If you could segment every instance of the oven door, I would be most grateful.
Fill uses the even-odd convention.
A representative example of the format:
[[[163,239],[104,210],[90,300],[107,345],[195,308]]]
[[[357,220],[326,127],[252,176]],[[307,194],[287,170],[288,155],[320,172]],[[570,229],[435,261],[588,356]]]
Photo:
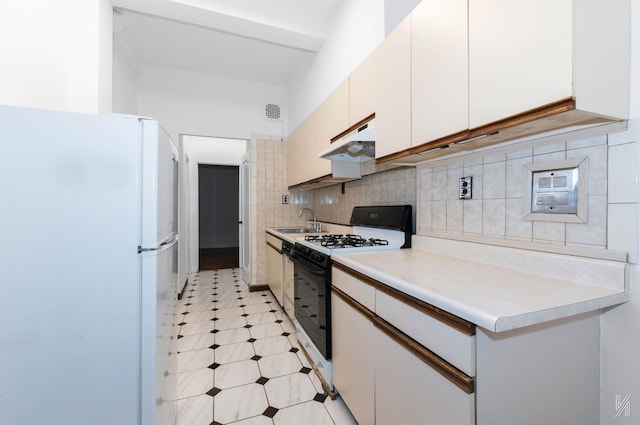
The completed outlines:
[[[299,324],[325,359],[331,359],[331,340],[330,299],[331,269],[329,263],[325,269],[295,254],[291,258],[294,263],[294,313]]]

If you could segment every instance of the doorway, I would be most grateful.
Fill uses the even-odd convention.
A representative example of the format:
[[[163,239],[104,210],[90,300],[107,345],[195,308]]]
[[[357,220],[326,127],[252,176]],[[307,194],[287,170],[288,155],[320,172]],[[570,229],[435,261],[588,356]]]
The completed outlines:
[[[199,270],[205,270],[235,268],[239,267],[239,235],[238,231],[239,203],[240,166],[198,164],[198,172],[199,258]]]

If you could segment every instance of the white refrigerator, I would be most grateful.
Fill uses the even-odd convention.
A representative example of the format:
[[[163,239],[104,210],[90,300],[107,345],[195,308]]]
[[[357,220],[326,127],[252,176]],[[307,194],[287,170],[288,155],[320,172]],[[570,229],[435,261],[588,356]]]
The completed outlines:
[[[176,370],[177,226],[177,193],[178,149],[156,121],[135,116],[115,115],[90,115],[0,106],[0,220],[4,241],[0,254],[0,424],[129,425],[174,425],[176,418]]]

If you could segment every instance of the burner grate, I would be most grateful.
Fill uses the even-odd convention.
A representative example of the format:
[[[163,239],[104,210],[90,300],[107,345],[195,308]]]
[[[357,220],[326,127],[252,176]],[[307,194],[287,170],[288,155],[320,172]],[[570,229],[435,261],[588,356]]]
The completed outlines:
[[[340,234],[331,234],[329,235],[321,235],[305,236],[305,240],[324,247],[331,249],[376,246],[386,246],[390,244],[387,240],[376,238],[363,238],[362,236],[355,234],[348,234],[344,235]]]

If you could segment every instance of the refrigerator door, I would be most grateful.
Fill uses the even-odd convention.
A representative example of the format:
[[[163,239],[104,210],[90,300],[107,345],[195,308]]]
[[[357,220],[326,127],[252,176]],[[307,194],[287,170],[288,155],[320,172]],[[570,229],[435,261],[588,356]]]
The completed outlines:
[[[146,119],[140,119],[142,138],[142,165],[140,173],[141,191],[141,230],[139,247],[143,250],[158,248],[162,243],[170,242],[177,234],[178,168],[178,149],[169,136],[159,125],[157,121]]]
[[[136,424],[139,418],[140,334],[140,301],[138,253],[137,171],[139,167],[139,124],[137,118],[89,115],[0,106],[0,141],[4,160],[0,168],[0,221],[3,225],[4,247],[0,256],[1,283],[0,290],[0,346],[0,424],[50,424],[81,425],[93,423],[116,424]]]
[[[142,314],[141,333],[141,377],[141,425],[174,425],[176,418],[176,403],[177,395],[176,384],[177,362],[176,308],[178,283],[177,264],[178,243],[176,239],[172,243],[166,244],[157,250],[141,252],[140,257]]]

